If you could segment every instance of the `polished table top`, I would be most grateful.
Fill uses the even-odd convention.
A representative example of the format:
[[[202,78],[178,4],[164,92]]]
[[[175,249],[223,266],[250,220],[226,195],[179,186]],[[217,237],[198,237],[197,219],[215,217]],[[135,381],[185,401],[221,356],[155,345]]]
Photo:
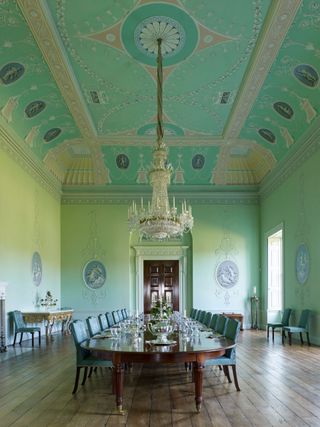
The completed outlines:
[[[108,331],[86,341],[81,346],[86,349],[90,350],[94,356],[108,360],[112,360],[114,371],[114,386],[116,397],[116,403],[119,413],[123,413],[122,407],[123,397],[123,363],[181,363],[192,364],[193,368],[193,378],[195,385],[195,396],[196,408],[199,413],[202,402],[202,393],[203,371],[204,365],[206,360],[219,357],[224,355],[226,350],[235,346],[234,342],[223,337],[214,335],[212,331],[203,331],[194,336],[186,337],[176,332],[168,336],[168,341],[173,341],[171,345],[156,344],[152,344],[154,336],[148,331],[142,332],[138,338],[134,339],[130,334],[122,335],[118,338],[112,338]]]

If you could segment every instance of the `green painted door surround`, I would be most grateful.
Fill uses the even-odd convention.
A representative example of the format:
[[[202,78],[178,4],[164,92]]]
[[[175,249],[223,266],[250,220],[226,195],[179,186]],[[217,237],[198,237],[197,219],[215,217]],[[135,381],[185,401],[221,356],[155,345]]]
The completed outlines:
[[[319,253],[320,229],[319,223],[320,211],[319,168],[320,154],[317,150],[299,167],[294,169],[288,179],[278,188],[273,191],[269,196],[262,199],[260,212],[261,212],[261,283],[262,315],[266,316],[267,302],[267,233],[280,223],[284,223],[284,307],[291,307],[294,311],[291,321],[294,325],[299,319],[301,310],[308,308],[312,310],[310,326],[311,342],[320,345],[320,313],[319,309],[320,293],[319,280],[320,274]],[[310,267],[308,279],[303,285],[299,283],[296,276],[295,263],[298,246],[303,243],[308,246],[310,257]],[[265,324],[265,316],[262,323]]]

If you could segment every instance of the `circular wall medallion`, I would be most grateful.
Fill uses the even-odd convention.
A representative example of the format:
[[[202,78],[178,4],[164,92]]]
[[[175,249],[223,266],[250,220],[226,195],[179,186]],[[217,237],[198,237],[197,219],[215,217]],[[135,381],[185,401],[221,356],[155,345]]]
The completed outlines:
[[[296,271],[296,276],[298,281],[301,285],[305,284],[307,280],[309,275],[310,265],[310,258],[309,251],[306,245],[301,243],[298,247],[296,255],[295,265]]]
[[[156,61],[158,45],[157,39],[162,38],[161,50],[163,57],[163,65],[166,66],[175,64],[187,58],[194,50],[198,42],[198,30],[196,24],[188,14],[181,9],[173,5],[161,3],[155,4],[147,4],[135,9],[126,19],[121,30],[122,43],[130,55],[134,58],[144,63],[152,66],[156,66]]]
[[[32,279],[33,283],[35,286],[39,286],[41,282],[42,278],[42,263],[40,254],[38,252],[34,252],[32,258],[31,268],[32,274]]]
[[[106,271],[105,267],[102,262],[95,260],[89,260],[85,265],[83,269],[83,279],[85,283],[88,288],[93,290],[101,288],[104,284],[106,280]]]
[[[234,262],[230,260],[225,260],[220,263],[217,267],[216,272],[216,279],[220,286],[226,289],[229,289],[236,285],[237,282],[239,277],[239,272],[238,267],[235,262]]]

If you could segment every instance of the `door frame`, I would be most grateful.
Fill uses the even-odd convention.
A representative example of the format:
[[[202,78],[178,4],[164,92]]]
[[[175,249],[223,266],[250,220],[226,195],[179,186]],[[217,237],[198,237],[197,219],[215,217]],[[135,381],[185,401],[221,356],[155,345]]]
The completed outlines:
[[[187,276],[187,251],[190,246],[160,246],[133,246],[136,254],[135,260],[136,270],[135,285],[136,283],[136,293],[135,297],[136,303],[136,308],[141,314],[144,310],[144,260],[179,260],[179,312],[184,313],[186,309],[187,289],[186,290]]]

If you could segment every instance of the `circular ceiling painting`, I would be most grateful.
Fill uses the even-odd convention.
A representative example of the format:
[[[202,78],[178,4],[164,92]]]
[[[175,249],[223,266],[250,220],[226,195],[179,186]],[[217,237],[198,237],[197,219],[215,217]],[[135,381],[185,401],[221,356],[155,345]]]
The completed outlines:
[[[239,277],[239,272],[237,264],[231,260],[225,260],[220,263],[217,267],[216,272],[216,279],[220,286],[226,289],[229,289],[236,285],[237,282]]]
[[[175,64],[185,59],[192,53],[196,46],[198,41],[198,30],[196,25],[190,16],[181,9],[172,5],[159,3],[157,4],[148,4],[134,10],[127,18],[123,24],[121,34],[122,38],[122,42],[129,54],[136,59],[148,65],[156,66],[156,61],[158,45],[157,41],[160,37],[162,41],[161,49],[163,57],[163,65],[167,66]]]

